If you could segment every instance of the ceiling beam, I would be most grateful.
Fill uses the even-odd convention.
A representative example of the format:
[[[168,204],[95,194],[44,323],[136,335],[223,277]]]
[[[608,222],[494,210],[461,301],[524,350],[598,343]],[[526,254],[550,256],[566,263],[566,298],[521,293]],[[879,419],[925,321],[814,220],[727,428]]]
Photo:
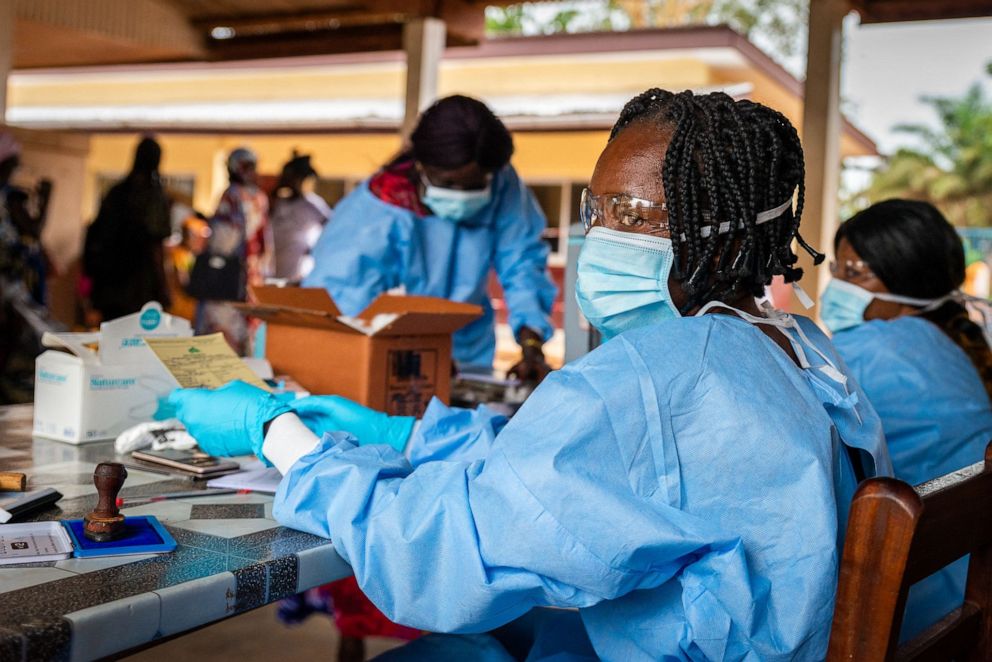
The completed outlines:
[[[388,25],[365,26],[346,29],[311,32],[282,33],[214,41],[209,47],[207,59],[217,61],[261,59],[374,51],[402,50],[402,23]]]
[[[422,16],[429,12],[429,3],[413,0],[409,2],[388,2],[381,0],[374,0],[367,2],[352,2],[317,10],[306,10],[275,12],[222,13],[199,16],[192,16],[190,23],[196,27],[207,28],[219,26],[231,27],[236,29],[284,24],[292,24],[309,21],[313,22],[370,20],[376,17],[405,16]]]
[[[992,16],[992,0],[853,0],[854,9],[859,13],[861,22],[865,24],[928,20],[935,20],[969,18]]]
[[[234,28],[235,36],[225,39],[210,39],[208,59],[218,61],[330,54],[369,51],[401,50],[403,46],[402,32],[404,24],[422,17],[439,18],[445,22],[447,46],[462,46],[478,44],[483,38],[485,26],[484,4],[473,0],[417,0],[402,3],[376,0],[362,3],[361,12],[355,4],[317,12],[274,13],[258,14],[228,19],[216,16],[195,19],[195,23],[205,29],[224,26]]]
[[[186,17],[171,5],[157,0],[88,0],[84,2],[66,2],[62,0],[0,0],[4,2],[14,2],[14,18],[67,31],[65,39],[72,40],[72,33],[79,33],[124,44],[130,47],[175,53],[177,58],[181,57],[195,59],[204,56],[204,44],[201,34],[191,27]],[[58,44],[45,44],[46,49],[58,49]]]

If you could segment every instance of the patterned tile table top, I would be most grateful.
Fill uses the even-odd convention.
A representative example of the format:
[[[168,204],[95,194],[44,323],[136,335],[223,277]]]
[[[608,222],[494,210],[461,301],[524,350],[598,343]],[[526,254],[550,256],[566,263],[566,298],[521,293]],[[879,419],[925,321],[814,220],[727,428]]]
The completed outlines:
[[[347,576],[351,572],[326,539],[279,526],[272,518],[272,496],[263,494],[232,494],[142,502],[143,496],[198,489],[202,484],[130,467],[122,493],[124,515],[155,515],[176,539],[179,547],[171,554],[125,556],[0,566],[0,660],[87,660],[107,656],[259,606],[312,586]],[[91,477],[96,462],[112,460],[128,463],[130,459],[115,456],[112,443],[104,442],[77,446],[31,437],[32,413],[31,406],[0,406],[0,470],[25,472],[31,488],[54,487],[65,496],[59,503],[27,519],[52,520],[81,518],[95,506],[97,494]]]

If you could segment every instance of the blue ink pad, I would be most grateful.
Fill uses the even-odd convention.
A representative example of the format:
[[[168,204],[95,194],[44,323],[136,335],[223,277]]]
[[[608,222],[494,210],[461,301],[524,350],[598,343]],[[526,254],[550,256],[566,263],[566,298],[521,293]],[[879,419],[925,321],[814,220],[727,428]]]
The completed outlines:
[[[95,542],[85,537],[83,519],[67,520],[62,522],[72,540],[75,558],[89,558],[118,555],[128,555],[172,552],[178,544],[154,516],[134,516],[126,518],[124,524],[125,532],[121,538],[107,542]]]

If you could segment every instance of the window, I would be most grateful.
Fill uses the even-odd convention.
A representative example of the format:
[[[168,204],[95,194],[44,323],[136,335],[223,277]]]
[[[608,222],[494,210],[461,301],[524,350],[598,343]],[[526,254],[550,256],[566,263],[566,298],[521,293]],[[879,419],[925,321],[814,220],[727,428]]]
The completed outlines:
[[[549,264],[553,266],[563,266],[565,262],[569,229],[571,225],[578,222],[578,208],[581,192],[587,186],[585,182],[533,182],[528,185],[549,222],[543,236],[551,248]]]

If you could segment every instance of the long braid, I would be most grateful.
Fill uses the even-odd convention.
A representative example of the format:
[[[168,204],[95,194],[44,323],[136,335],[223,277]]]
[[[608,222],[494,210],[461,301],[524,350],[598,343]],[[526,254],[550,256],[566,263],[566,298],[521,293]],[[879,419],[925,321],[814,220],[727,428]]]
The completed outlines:
[[[684,312],[710,300],[736,296],[747,292],[759,297],[774,276],[782,275],[786,282],[794,282],[802,276],[792,244],[794,239],[819,262],[823,258],[798,235],[805,197],[802,147],[796,130],[781,113],[748,100],[736,101],[722,92],[698,96],[688,91],[675,94],[659,89],[650,89],[627,103],[612,131],[611,140],[634,122],[651,121],[673,129],[660,175],[665,192],[675,263],[671,276],[681,283],[688,297]],[[795,211],[786,210],[777,219],[758,225],[757,214],[791,199],[795,195]],[[730,222],[731,231],[721,234],[716,230],[721,223]],[[702,237],[703,227],[710,227],[708,236]]]
[[[697,138],[701,153],[700,161],[703,181],[707,191],[716,191],[724,181],[715,177],[714,171],[721,160],[717,154],[717,149],[710,131],[700,131]],[[715,231],[711,231],[706,239],[699,261],[688,283],[687,292],[691,299],[696,298],[706,283],[710,265],[720,240],[719,234]],[[734,205],[730,196],[722,194],[709,196],[710,207],[708,211],[714,220],[726,217],[733,218],[732,214],[728,214]],[[703,114],[710,126],[715,125],[713,109],[704,109]]]

